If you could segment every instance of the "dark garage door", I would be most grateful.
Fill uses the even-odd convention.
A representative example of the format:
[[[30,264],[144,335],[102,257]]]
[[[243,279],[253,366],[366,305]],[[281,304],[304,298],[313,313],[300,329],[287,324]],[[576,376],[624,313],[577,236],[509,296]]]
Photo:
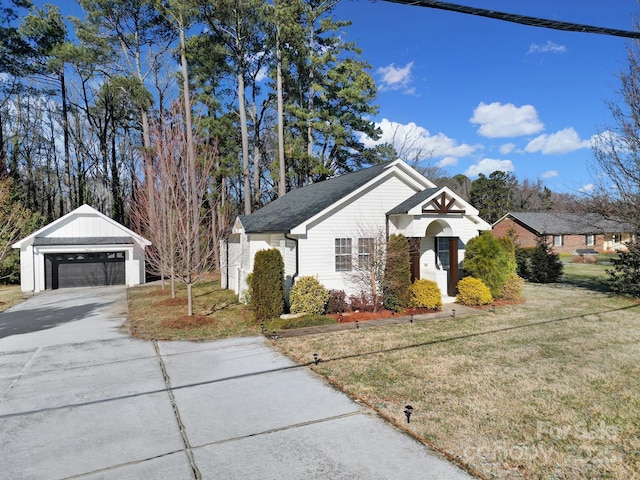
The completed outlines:
[[[78,287],[115,285],[125,285],[125,252],[98,252],[90,253],[45,254],[45,289],[51,289]]]

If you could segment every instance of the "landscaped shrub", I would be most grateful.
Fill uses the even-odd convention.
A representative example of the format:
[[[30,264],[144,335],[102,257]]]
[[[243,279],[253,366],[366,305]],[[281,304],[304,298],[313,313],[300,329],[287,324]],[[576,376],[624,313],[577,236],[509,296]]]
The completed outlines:
[[[563,273],[563,266],[558,254],[553,252],[545,241],[540,241],[537,247],[532,251],[530,259],[530,266],[531,268],[528,280],[537,283],[552,283],[557,281]]]
[[[390,310],[397,311],[408,305],[409,299],[409,289],[411,285],[411,272],[409,246],[408,240],[404,235],[398,234],[390,236],[386,249],[386,256],[383,285],[384,307]]]
[[[351,295],[349,298],[350,309],[354,311],[377,311],[382,309],[382,304],[375,304],[371,297],[367,292],[362,291],[357,295]]]
[[[304,276],[297,279],[291,289],[289,297],[291,313],[323,314],[329,297],[329,291],[320,283],[316,277],[310,276]]]
[[[612,291],[617,294],[632,297],[640,297],[640,243],[631,243],[627,244],[628,252],[620,252],[618,258],[611,258],[613,269],[607,269],[606,271],[609,276],[608,281]]]
[[[482,280],[472,277],[466,277],[458,282],[458,293],[456,297],[457,301],[461,304],[474,306],[485,305],[493,302],[493,298],[489,289]]]
[[[247,275],[246,282],[248,288],[244,291],[242,296],[241,301],[243,304],[251,306],[252,292],[252,283],[253,273],[251,272]]]
[[[250,290],[251,302],[250,306],[253,312],[255,320],[260,321],[278,318],[284,311],[285,292],[284,279],[284,263],[280,252],[276,249],[258,251],[255,256],[254,263],[254,269],[251,276]]]
[[[442,300],[440,288],[435,281],[424,279],[416,279],[410,288],[410,297],[409,306],[417,308],[426,308],[438,311],[442,306]]]
[[[481,279],[490,290],[492,296],[498,296],[504,282],[509,275],[516,272],[517,266],[515,256],[515,247],[511,239],[507,238],[498,240],[491,232],[483,232],[483,233],[467,242],[463,263],[463,267],[466,274],[473,277]]]
[[[336,313],[340,313],[344,312],[348,310],[349,306],[346,300],[346,293],[342,290],[337,290],[333,289],[329,290],[329,294],[326,309],[326,313],[331,314]]]
[[[520,277],[524,279],[529,280],[531,276],[531,259],[532,255],[536,248],[537,247],[517,247],[515,253],[516,260],[517,266],[517,273]]]
[[[516,274],[514,273],[509,275],[503,284],[499,297],[499,298],[510,301],[518,301],[523,299],[524,280]]]

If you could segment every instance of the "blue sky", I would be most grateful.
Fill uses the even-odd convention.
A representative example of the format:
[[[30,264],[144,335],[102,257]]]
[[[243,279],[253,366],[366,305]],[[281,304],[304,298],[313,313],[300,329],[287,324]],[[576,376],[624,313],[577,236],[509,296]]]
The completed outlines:
[[[552,191],[574,193],[589,190],[594,181],[591,138],[612,123],[605,101],[615,100],[619,72],[625,67],[629,39],[604,35],[556,31],[452,12],[380,1],[342,0],[334,10],[335,18],[354,22],[344,30],[346,40],[355,41],[362,50],[362,58],[368,62],[379,91],[379,113],[373,119],[384,131],[381,141],[394,143],[402,158],[430,158],[429,163],[442,168],[447,175],[464,174],[473,179],[480,173],[489,174],[496,169],[512,172],[520,181],[541,179]],[[639,0],[448,0],[452,3],[569,22],[633,31],[634,18],[640,13]],[[63,14],[83,15],[74,0],[35,0],[36,4],[51,3],[59,5]]]
[[[363,49],[362,58],[369,62],[379,90],[379,113],[374,119],[383,129],[385,142],[395,140],[396,149],[406,157],[414,156],[416,149],[452,176],[461,172],[472,178],[498,170],[513,172],[519,180],[541,180],[553,191],[575,193],[588,190],[593,182],[591,138],[612,123],[605,101],[615,99],[619,72],[625,68],[628,39],[603,35],[567,32],[531,27],[458,13],[380,1],[342,1],[335,11],[336,18],[354,22],[345,31],[347,40],[355,41]],[[633,30],[634,18],[640,11],[638,0],[450,0],[459,4],[568,22],[628,30]]]

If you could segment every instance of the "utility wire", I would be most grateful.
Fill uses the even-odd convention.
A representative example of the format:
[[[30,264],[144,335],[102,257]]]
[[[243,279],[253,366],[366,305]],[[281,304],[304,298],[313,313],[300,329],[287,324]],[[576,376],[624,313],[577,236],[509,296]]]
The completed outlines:
[[[558,21],[541,18],[503,12],[455,4],[433,0],[385,0],[385,1],[407,5],[438,9],[479,16],[536,27],[575,32],[598,34],[629,38],[640,39],[640,32],[623,30]]]

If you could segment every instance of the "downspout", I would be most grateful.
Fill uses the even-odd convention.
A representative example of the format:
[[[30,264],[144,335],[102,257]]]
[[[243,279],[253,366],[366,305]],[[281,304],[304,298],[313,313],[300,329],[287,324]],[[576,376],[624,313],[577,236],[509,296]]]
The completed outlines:
[[[291,278],[291,285],[295,284],[295,279],[298,275],[299,269],[299,247],[298,240],[295,238],[287,236],[290,234],[286,233],[285,232],[284,237],[285,239],[292,240],[295,244],[295,249],[296,253],[295,260],[295,271],[293,274]]]
[[[225,273],[226,284],[224,288],[228,290],[229,288],[229,247],[228,238],[224,238],[225,252],[225,265],[226,275]]]

